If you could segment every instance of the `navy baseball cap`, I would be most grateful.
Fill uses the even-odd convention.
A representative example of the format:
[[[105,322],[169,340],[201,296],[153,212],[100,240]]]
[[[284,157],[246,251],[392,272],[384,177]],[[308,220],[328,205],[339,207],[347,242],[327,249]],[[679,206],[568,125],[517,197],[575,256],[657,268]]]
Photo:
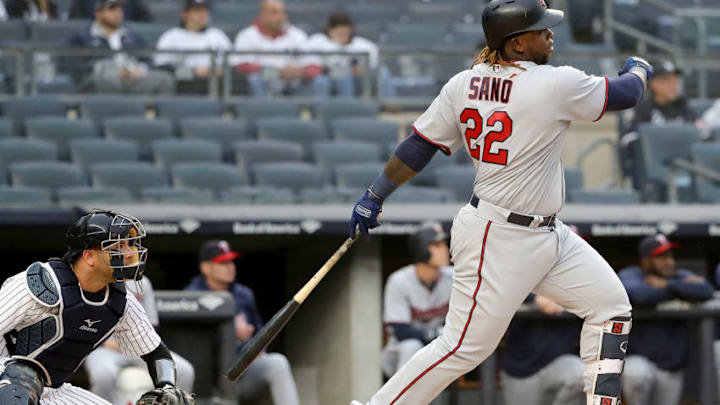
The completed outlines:
[[[653,63],[653,68],[654,72],[653,77],[657,77],[665,75],[680,75],[684,72],[679,68],[672,61],[664,60]]]
[[[189,10],[195,8],[201,8],[210,9],[210,4],[209,0],[186,0],[184,4],[184,10]]]
[[[230,261],[240,256],[239,253],[231,250],[228,242],[224,240],[211,240],[203,244],[199,253],[199,262],[211,261],[217,263],[221,263]]]
[[[641,241],[638,247],[639,258],[644,258],[652,256],[657,256],[680,246],[678,243],[670,242],[664,234],[659,234],[652,236],[648,236]]]
[[[113,6],[123,6],[125,1],[121,0],[98,0],[94,2],[94,6],[95,10],[101,10],[112,7]]]

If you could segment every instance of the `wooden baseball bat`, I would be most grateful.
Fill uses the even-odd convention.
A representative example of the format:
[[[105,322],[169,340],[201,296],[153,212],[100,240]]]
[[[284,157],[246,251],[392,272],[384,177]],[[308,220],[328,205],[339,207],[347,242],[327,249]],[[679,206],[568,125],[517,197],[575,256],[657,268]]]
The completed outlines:
[[[344,242],[315,274],[295,295],[286,305],[273,316],[271,320],[262,327],[259,332],[244,345],[238,357],[231,367],[225,372],[225,376],[232,381],[236,381],[246,371],[249,366],[274,339],[317,285],[334,266],[337,262],[349,249],[358,237],[354,238],[347,238]]]

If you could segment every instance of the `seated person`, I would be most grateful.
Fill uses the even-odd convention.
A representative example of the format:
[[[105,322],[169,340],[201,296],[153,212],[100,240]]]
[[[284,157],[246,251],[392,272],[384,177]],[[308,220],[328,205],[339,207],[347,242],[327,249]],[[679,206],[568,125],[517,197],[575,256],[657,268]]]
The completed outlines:
[[[228,291],[234,296],[236,309],[235,326],[238,353],[244,344],[262,327],[262,321],[257,309],[253,292],[247,287],[235,281],[236,273],[236,268],[233,260],[239,256],[237,252],[231,250],[227,241],[209,240],[201,248],[199,254],[200,275],[194,277],[185,289],[197,291]],[[299,398],[294,378],[287,358],[279,353],[262,353],[233,386],[241,401],[252,400],[262,395],[265,389],[269,386],[274,405],[299,405]]]
[[[252,94],[256,96],[265,96],[273,94],[327,96],[330,91],[329,80],[322,74],[322,70],[316,66],[306,66],[306,58],[290,55],[262,55],[244,54],[233,57],[233,64],[238,65],[236,70],[246,75]],[[235,51],[277,51],[286,52],[301,51],[308,41],[306,33],[288,22],[284,2],[280,0],[261,0],[259,13],[254,24],[240,31],[235,38],[234,47]]]
[[[68,66],[79,81],[78,76],[83,76],[90,73],[90,83],[96,92],[147,94],[169,94],[174,92],[174,80],[168,72],[151,68],[148,63],[125,53],[117,53],[109,57],[75,57],[68,61]],[[70,45],[79,47],[114,50],[145,48],[146,44],[138,34],[124,26],[124,13],[121,0],[98,0],[95,4],[95,18],[93,23],[85,29],[74,34],[69,40]]]
[[[328,17],[325,31],[311,36],[305,48],[308,51],[335,52],[367,52],[369,56],[369,66],[372,72],[378,67],[378,48],[376,44],[364,38],[354,35],[354,24],[351,18],[344,12],[335,12]],[[310,57],[308,63],[321,67],[330,76],[334,92],[343,97],[354,97],[358,92],[361,77],[370,74],[363,65],[356,58],[338,55]]]
[[[505,350],[500,362],[503,385],[503,394],[506,405],[538,405],[548,403],[554,405],[585,405],[586,399],[583,377],[585,364],[578,354],[581,319],[571,321],[549,322],[545,320],[527,320],[513,319],[505,335]],[[564,308],[542,295],[530,294],[525,302],[534,302],[542,313],[551,316],[558,316],[564,312]]]
[[[677,405],[681,398],[684,374],[683,370],[688,359],[688,349],[687,322],[680,320],[648,320],[635,322],[632,327],[622,381],[624,398],[633,405]],[[619,277],[626,289],[631,302],[634,308],[652,308],[662,302],[675,299],[693,302],[703,302],[713,297],[713,286],[702,277],[696,275],[686,269],[676,269],[673,250],[677,245],[668,241],[664,234],[647,237],[640,242],[638,250],[641,265],[625,268],[619,272]]]
[[[58,12],[56,3],[52,0],[6,0],[5,7],[7,11],[7,15],[11,18],[18,19],[23,19],[27,21],[38,22],[53,20],[58,18]]]
[[[135,365],[142,365],[141,361],[127,358],[121,353],[117,342],[112,337],[88,355],[85,365],[90,383],[90,391],[112,403],[118,403],[117,393],[118,387],[117,383],[119,373],[123,367]],[[126,285],[129,292],[133,293],[146,312],[149,319],[156,331],[159,331],[159,318],[152,284],[148,277],[144,276],[140,281],[127,282]],[[175,362],[177,371],[177,386],[188,392],[192,392],[195,375],[194,367],[190,362],[171,350],[172,357]]]
[[[382,352],[382,361],[383,373],[390,378],[401,367],[420,349],[441,334],[448,308],[454,270],[449,265],[450,257],[446,234],[439,223],[428,223],[421,228],[409,238],[410,249],[413,254],[414,263],[393,272],[386,282],[384,294],[384,311],[383,320],[389,335],[388,342]]]
[[[232,45],[225,32],[217,28],[209,27],[209,0],[186,0],[181,16],[181,21],[179,26],[170,29],[160,36],[156,49],[161,50],[192,50],[203,51],[207,50],[224,51],[231,49]],[[186,54],[158,53],[155,57],[155,65],[173,73],[176,79],[179,93],[208,93],[208,77],[213,76],[220,76],[222,72],[221,57],[216,58],[215,71],[211,71],[211,57],[208,53],[198,54]]]

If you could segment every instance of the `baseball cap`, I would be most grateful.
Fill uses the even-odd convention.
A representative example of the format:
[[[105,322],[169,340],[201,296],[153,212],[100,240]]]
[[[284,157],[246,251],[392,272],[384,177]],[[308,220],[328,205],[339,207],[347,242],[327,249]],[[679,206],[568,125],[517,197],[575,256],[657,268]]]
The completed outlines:
[[[678,243],[670,242],[664,234],[659,234],[652,236],[648,236],[641,241],[638,247],[639,258],[643,258],[651,256],[657,256],[680,246]]]
[[[199,7],[203,7],[207,9],[211,8],[210,7],[210,2],[207,0],[186,0],[184,6],[184,10],[189,10],[193,8]]]
[[[95,11],[96,10],[100,10],[108,8],[115,5],[120,5],[120,6],[124,5],[124,1],[122,0],[96,0],[94,4]]]
[[[664,60],[653,64],[654,77],[671,74],[683,74],[682,70],[677,67],[673,62],[668,60]]]
[[[210,240],[203,244],[199,253],[199,262],[211,261],[217,263],[221,263],[230,261],[240,256],[237,252],[231,250],[228,242],[224,240]]]

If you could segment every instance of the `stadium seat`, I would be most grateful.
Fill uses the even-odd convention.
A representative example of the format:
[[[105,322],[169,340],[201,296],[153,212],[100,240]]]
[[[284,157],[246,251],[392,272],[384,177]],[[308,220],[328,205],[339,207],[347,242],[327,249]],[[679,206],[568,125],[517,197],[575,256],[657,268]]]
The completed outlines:
[[[247,121],[243,119],[231,120],[197,117],[199,118],[188,118],[180,120],[181,136],[188,139],[205,140],[209,140],[219,142],[222,147],[225,160],[231,160],[232,156],[232,146],[234,142],[248,139],[250,135]]]
[[[9,177],[7,171],[7,169],[1,165],[0,166],[0,186],[3,186],[9,184]]]
[[[141,190],[142,199],[146,202],[165,203],[209,204],[216,202],[212,190],[207,189],[181,188],[159,187],[149,187]]]
[[[688,100],[688,105],[698,117],[701,117],[705,111],[709,109],[716,101],[715,99],[702,98],[704,99],[692,99]]]
[[[475,22],[475,18],[471,10],[451,3],[422,2],[408,4],[406,12],[401,21],[422,25],[429,23],[436,23],[440,21],[458,25],[466,24]]]
[[[473,49],[480,43],[484,43],[485,41],[483,28],[481,24],[477,23],[478,24],[457,24],[452,26],[452,41],[453,45],[465,46],[469,48],[472,47]]]
[[[163,33],[177,25],[180,20],[180,16],[178,13],[176,20],[169,23],[167,22],[126,22],[126,26],[137,33],[145,42],[148,47],[153,48],[156,46],[158,40]]]
[[[321,188],[328,184],[327,179],[327,174],[324,169],[319,166],[302,162],[290,162],[288,163],[260,163],[253,165],[252,170],[257,185],[291,189],[296,193],[305,188]]]
[[[430,47],[439,47],[447,45],[450,42],[447,34],[447,25],[444,23],[432,23],[418,24],[409,23],[405,24],[397,24],[389,25],[387,31],[388,36],[384,44],[390,46],[419,47],[425,48]]]
[[[15,134],[25,134],[25,120],[29,118],[50,116],[59,117],[66,117],[66,104],[59,99],[46,97],[27,97],[25,98],[13,98],[6,101],[2,104],[2,108],[4,115],[9,117],[13,121],[14,131]]]
[[[158,186],[168,186],[169,184],[165,170],[146,162],[105,162],[94,164],[90,166],[90,170],[93,186],[103,188],[127,188],[135,198],[140,197],[140,191],[144,188]]]
[[[364,142],[342,141],[331,142],[327,141],[323,142],[316,142],[312,147],[314,161],[318,164],[325,167],[331,168],[339,164],[369,162],[379,162],[381,159],[380,147],[376,144]]]
[[[0,25],[0,45],[11,45],[20,43],[27,40],[28,34],[25,22],[22,20],[18,19],[14,20],[3,21]]]
[[[357,98],[339,98],[335,99],[319,102],[313,106],[313,114],[315,118],[323,121],[329,127],[332,120],[349,117],[377,117],[378,113],[378,106],[376,102],[372,100],[361,99]]]
[[[174,186],[182,188],[187,187],[201,189],[210,189],[215,191],[236,186],[248,184],[248,178],[246,173],[235,166],[220,163],[206,162],[196,162],[194,163],[179,163],[171,166],[171,172]]]
[[[385,164],[383,163],[352,163],[350,164],[337,165],[335,168],[335,176],[338,186],[343,187],[351,187],[367,189],[384,168]]]
[[[326,187],[322,188],[314,188],[304,189],[300,191],[300,202],[307,204],[321,204],[344,203],[348,203],[347,197],[344,193],[340,192],[338,188],[334,187]]]
[[[46,188],[36,187],[0,187],[0,207],[15,207],[23,209],[52,206],[52,195],[50,190]]]
[[[475,171],[472,165],[455,165],[442,167],[435,170],[435,183],[440,187],[454,191],[454,197],[450,200],[460,202],[469,201],[472,195],[475,176]]]
[[[53,190],[63,187],[87,185],[86,179],[80,167],[69,163],[61,162],[39,162],[18,162],[10,165],[10,169],[11,183],[16,186],[43,187],[49,188]]]
[[[160,99],[156,101],[156,107],[159,116],[170,119],[174,123],[178,123],[181,119],[191,117],[220,117],[222,114],[222,108],[219,101],[208,98],[175,97],[175,98]]]
[[[245,27],[252,24],[254,18],[257,16],[259,8],[256,2],[245,3],[243,2],[214,2],[211,11],[213,23],[220,24],[234,24],[238,26]],[[231,37],[230,40],[234,41],[235,37]]]
[[[383,121],[375,118],[363,117],[349,117],[351,118],[332,119],[330,126],[334,139],[348,141],[377,142],[375,143],[385,144],[389,142],[396,142],[398,139],[398,127],[397,123],[390,121]]]
[[[89,119],[99,125],[107,118],[120,117],[145,117],[147,100],[132,98],[127,98],[115,96],[100,96],[98,97],[87,97],[81,104],[81,113],[84,118]]]
[[[128,190],[121,188],[98,188],[86,186],[77,186],[75,187],[64,187],[57,190],[58,200],[61,205],[83,205],[89,203],[98,202],[119,203],[132,201],[132,198]]]
[[[0,139],[0,167],[6,167],[12,163],[26,161],[52,161],[57,160],[57,147],[54,143],[46,141],[21,138]]]
[[[324,125],[319,121],[312,121],[302,120],[298,118],[265,118],[257,121],[258,133],[258,138],[262,140],[274,140],[296,142],[304,146],[305,156],[309,157],[312,143],[328,139],[328,135]]]
[[[666,195],[669,176],[669,163],[675,159],[692,160],[690,145],[700,141],[700,134],[693,124],[672,124],[660,125],[644,124],[639,126],[638,131],[639,137],[637,145],[640,153],[637,166],[640,171],[637,175],[642,185],[641,192],[645,200],[664,200]],[[678,194],[682,202],[689,202],[694,201],[691,175],[679,173],[676,180],[678,188]]]
[[[317,25],[313,23],[319,20],[321,15],[323,24],[325,19],[325,18],[330,11],[337,7],[337,1],[319,0],[315,0],[309,1],[288,2],[286,5],[286,10],[289,20],[295,24],[302,25]],[[305,31],[309,34],[316,32],[317,31]]]
[[[302,161],[303,155],[303,151],[302,147],[299,143],[279,141],[268,141],[263,140],[259,141],[242,141],[234,143],[233,148],[236,158],[237,165],[250,173],[253,165],[257,163],[280,162],[293,162]]]
[[[57,20],[52,20],[48,21],[43,21],[29,24],[29,38],[31,42],[44,45],[66,45],[69,38],[76,32],[87,28],[88,24],[86,20],[71,20],[67,21]]]
[[[720,173],[720,144],[699,143],[691,145],[691,150],[694,162]],[[720,183],[716,182],[696,176],[696,186],[699,201],[705,203],[716,203],[720,202]]]
[[[454,196],[452,191],[440,188],[432,187],[424,187],[408,185],[399,188],[388,197],[387,202],[390,203],[443,203],[454,200]]]
[[[96,127],[91,121],[85,120],[74,120],[58,117],[40,117],[26,120],[26,127],[28,138],[45,140],[54,142],[58,145],[59,158],[62,160],[69,160],[70,155],[69,150],[69,141],[76,139],[98,139],[99,133]]]
[[[123,117],[119,118],[112,118],[106,119],[104,123],[107,139],[130,140],[138,142],[141,160],[151,160],[151,155],[150,144],[156,140],[171,138],[173,137],[173,127],[169,120],[165,119],[159,119],[149,120],[138,117]]]
[[[149,1],[147,6],[153,21],[155,22],[173,24],[180,21],[183,6],[181,2]],[[153,46],[156,43],[152,43]]]
[[[579,168],[575,168],[565,167],[564,170],[565,185],[566,195],[572,191],[578,189],[582,189],[584,184],[583,172]]]
[[[597,204],[612,205],[635,204],[639,204],[640,200],[638,194],[631,190],[599,190],[575,189],[569,191],[568,200],[573,203],[580,204]]]
[[[13,125],[11,120],[8,118],[0,118],[0,139],[6,138],[17,135],[14,131]]]
[[[246,119],[250,125],[250,129],[254,133],[256,132],[255,121],[262,118],[278,117],[299,118],[299,108],[297,104],[287,99],[273,98],[245,98],[235,103],[234,107],[236,116]]]
[[[410,184],[417,186],[436,186],[441,187],[441,184],[436,184],[436,179],[434,173],[439,168],[457,164],[457,156],[460,154],[455,154],[448,156],[439,151],[423,169],[421,172],[410,180]]]
[[[392,23],[398,20],[402,13],[402,6],[396,2],[390,2],[384,1],[382,2],[351,2],[347,4],[346,9],[348,13],[356,24],[369,23],[373,22],[383,24]]]
[[[162,167],[169,168],[175,163],[204,162],[209,162],[222,163],[222,153],[220,145],[217,142],[205,140],[189,140],[164,139],[155,141],[151,145],[155,163]]]
[[[139,159],[139,148],[137,142],[130,140],[81,139],[70,140],[69,150],[71,158],[73,162],[83,167],[87,168],[92,164],[101,162],[122,161],[135,161]]]
[[[296,202],[296,197],[292,190],[287,188],[263,187],[237,186],[221,192],[222,201],[226,203],[255,204],[291,204]]]

